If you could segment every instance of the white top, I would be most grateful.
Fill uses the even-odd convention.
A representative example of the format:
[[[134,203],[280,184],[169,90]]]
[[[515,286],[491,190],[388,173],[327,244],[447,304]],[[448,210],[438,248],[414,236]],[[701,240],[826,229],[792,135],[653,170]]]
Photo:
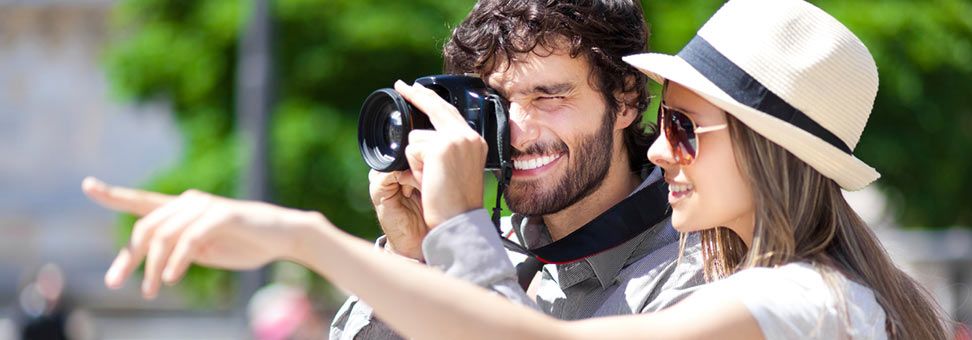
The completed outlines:
[[[887,339],[884,310],[876,301],[870,289],[847,279],[841,274],[836,285],[843,288],[843,299],[846,304],[846,314],[842,313],[835,295],[820,273],[807,263],[799,262],[773,268],[754,268],[743,270],[724,279],[712,283],[704,288],[707,292],[740,299],[757,321],[766,339],[841,339],[849,335],[851,339]]]

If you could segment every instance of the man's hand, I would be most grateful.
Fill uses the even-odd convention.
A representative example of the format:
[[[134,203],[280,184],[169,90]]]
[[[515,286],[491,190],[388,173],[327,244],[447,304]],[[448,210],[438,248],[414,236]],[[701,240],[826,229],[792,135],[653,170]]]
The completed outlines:
[[[380,225],[386,237],[387,245],[394,253],[414,259],[419,260],[423,259],[421,244],[428,231],[428,227],[423,216],[421,194],[414,186],[410,171],[380,172],[371,169],[369,176],[369,189],[372,202],[375,208]]]
[[[86,178],[82,184],[83,191],[89,198],[110,209],[142,216],[135,224],[129,244],[120,251],[105,276],[106,285],[112,288],[119,288],[144,259],[145,263],[142,291],[144,297],[151,299],[157,295],[161,279],[171,285],[180,280],[191,263],[214,267],[237,270],[256,268],[276,259],[291,257],[300,246],[297,228],[325,219],[320,214],[284,208],[264,203],[232,200],[192,190],[177,196],[172,196],[126,188],[109,186],[93,178]]]
[[[429,229],[429,224],[435,225],[455,215],[482,206],[482,166],[485,162],[486,144],[478,134],[470,128],[452,105],[446,102],[433,92],[419,85],[409,86],[399,81],[395,85],[397,91],[405,98],[428,115],[437,131],[426,130],[414,131],[409,135],[409,145],[405,150],[411,168],[418,170],[413,174],[412,170],[383,173],[372,170],[369,174],[369,192],[380,224],[386,236],[387,246],[397,254],[419,260],[423,258],[421,243]],[[419,176],[431,178],[426,186],[437,186],[436,197],[423,198]],[[430,214],[424,214],[423,206],[430,210]]]
[[[395,85],[395,89],[407,100],[427,115],[436,130],[414,130],[408,135],[409,143],[405,151],[416,187],[420,188],[425,220],[428,226],[433,228],[448,219],[473,209],[482,208],[483,190],[483,173],[488,147],[484,139],[470,127],[454,106],[444,100],[433,91],[418,84],[409,86],[399,80]]]

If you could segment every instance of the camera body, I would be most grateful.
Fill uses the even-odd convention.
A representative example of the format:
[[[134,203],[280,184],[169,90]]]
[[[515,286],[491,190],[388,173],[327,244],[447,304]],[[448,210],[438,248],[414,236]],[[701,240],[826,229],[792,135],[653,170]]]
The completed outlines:
[[[386,172],[409,169],[404,150],[408,144],[408,133],[416,129],[434,129],[427,116],[405,100],[394,89],[384,88],[375,91],[366,98],[360,112],[358,138],[360,152],[366,163],[375,170]],[[508,102],[477,77],[465,75],[434,75],[416,79],[416,82],[432,90],[455,107],[470,127],[484,138],[488,145],[488,151],[484,169],[489,170],[509,170],[510,164],[510,140],[508,126]]]

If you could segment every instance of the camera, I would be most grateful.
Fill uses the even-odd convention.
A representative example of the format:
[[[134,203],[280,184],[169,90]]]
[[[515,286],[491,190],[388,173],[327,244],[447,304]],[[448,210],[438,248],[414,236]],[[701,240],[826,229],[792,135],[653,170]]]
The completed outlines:
[[[358,141],[361,154],[368,166],[376,170],[386,172],[409,169],[405,154],[409,132],[418,129],[434,129],[427,115],[409,103],[392,88],[383,88],[375,91],[366,98],[360,111],[358,131]],[[432,90],[455,107],[472,129],[482,135],[489,146],[484,169],[510,171],[510,142],[507,113],[509,105],[507,101],[477,77],[468,75],[434,75],[416,79],[416,82]]]

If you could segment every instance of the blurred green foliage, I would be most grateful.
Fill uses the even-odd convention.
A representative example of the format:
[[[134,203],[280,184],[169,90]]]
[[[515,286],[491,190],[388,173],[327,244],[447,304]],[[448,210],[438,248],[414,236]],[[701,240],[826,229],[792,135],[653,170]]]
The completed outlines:
[[[356,120],[361,101],[374,89],[390,86],[396,79],[410,80],[422,75],[440,73],[440,49],[451,29],[472,7],[474,1],[272,0],[276,78],[269,157],[275,204],[324,212],[334,223],[359,236],[371,238],[380,233],[367,196],[367,170],[356,148]],[[900,1],[867,1],[824,0],[813,2],[837,17],[860,36],[876,57],[882,80],[876,107],[856,154],[884,174],[878,185],[889,194],[903,225],[914,226],[972,225],[972,211],[967,193],[972,192],[972,157],[967,156],[972,148],[972,19],[972,4],[962,0]],[[114,38],[105,58],[111,84],[120,96],[133,101],[164,100],[170,103],[182,132],[184,149],[180,164],[156,177],[146,188],[173,194],[192,188],[234,197],[245,152],[237,144],[234,117],[234,91],[238,42],[250,12],[248,0],[173,1],[169,0],[120,0],[112,16]],[[655,51],[675,54],[722,2],[708,0],[643,1],[652,32],[650,47]],[[227,300],[232,276],[222,272],[193,268],[186,285],[192,300],[206,304]],[[486,203],[492,202],[493,190],[488,183]],[[131,227],[131,217],[123,222],[125,232]]]
[[[361,101],[374,89],[390,86],[397,79],[409,80],[441,71],[440,47],[449,33],[451,23],[458,22],[471,9],[472,2],[434,1],[393,2],[372,0],[338,0],[324,1],[290,0],[271,2],[274,21],[275,79],[269,158],[274,202],[286,206],[323,211],[332,222],[361,237],[374,238],[380,233],[367,196],[367,169],[356,148],[357,116]],[[234,115],[234,96],[238,42],[251,10],[249,1],[233,0],[179,1],[159,0],[120,0],[112,16],[115,36],[105,58],[110,81],[119,96],[134,101],[163,100],[170,103],[182,133],[184,149],[181,161],[146,185],[147,189],[176,194],[192,187],[224,196],[235,196],[245,152],[238,144]],[[230,300],[232,277],[225,272],[193,268],[184,284],[191,300],[201,305],[223,304]],[[129,217],[121,221],[125,240],[134,219]]]

